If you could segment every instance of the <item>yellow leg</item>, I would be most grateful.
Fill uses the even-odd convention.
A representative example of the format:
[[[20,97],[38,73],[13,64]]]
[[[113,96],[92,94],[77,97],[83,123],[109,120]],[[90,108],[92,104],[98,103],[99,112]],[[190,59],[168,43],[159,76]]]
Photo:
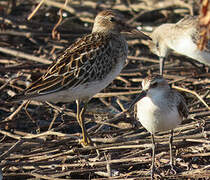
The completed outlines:
[[[84,114],[86,110],[87,102],[85,103],[83,108],[80,108],[80,103],[77,99],[76,101],[77,105],[77,120],[82,130],[82,134],[83,138],[81,142],[84,146],[90,145],[94,145],[93,144],[89,136],[85,127],[84,120]]]

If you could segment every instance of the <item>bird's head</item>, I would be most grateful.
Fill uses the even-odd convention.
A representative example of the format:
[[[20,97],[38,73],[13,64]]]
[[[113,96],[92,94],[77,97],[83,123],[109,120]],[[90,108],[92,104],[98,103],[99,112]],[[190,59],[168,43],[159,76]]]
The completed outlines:
[[[167,81],[160,75],[152,75],[154,76],[149,76],[145,78],[142,82],[142,87],[143,91],[147,91],[146,92],[150,90],[158,89],[162,89],[162,88],[166,89],[170,88]]]
[[[136,29],[138,28],[128,25],[125,21],[125,20],[122,15],[114,11],[110,10],[104,10],[99,13],[98,14],[95,19],[93,28],[92,32],[112,33],[118,34],[122,32],[128,32],[132,34],[136,34],[134,35],[137,36],[147,39],[151,39],[151,38],[142,32],[138,30]]]

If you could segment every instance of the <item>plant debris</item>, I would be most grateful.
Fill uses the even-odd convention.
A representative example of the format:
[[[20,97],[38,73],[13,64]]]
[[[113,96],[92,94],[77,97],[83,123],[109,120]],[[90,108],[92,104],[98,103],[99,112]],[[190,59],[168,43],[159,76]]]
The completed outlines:
[[[86,116],[86,127],[96,147],[82,147],[79,142],[81,138],[81,131],[75,117],[76,106],[74,102],[65,104],[61,103],[54,104],[31,101],[25,110],[26,101],[7,104],[6,99],[20,92],[44,73],[51,62],[66,48],[78,38],[85,34],[90,33],[94,18],[98,12],[104,9],[111,9],[118,10],[129,22],[149,34],[155,27],[167,22],[176,22],[188,14],[196,14],[200,13],[198,1],[194,0],[183,1],[179,0],[169,1],[144,0],[140,1],[136,0],[99,1],[91,0],[58,1],[54,0],[15,0],[11,1],[4,0],[0,1],[0,19],[1,23],[0,30],[0,111],[1,115],[0,126],[0,167],[4,179],[53,179],[57,180],[70,179],[146,179],[150,178],[151,154],[151,144],[150,135],[138,122],[135,117],[135,109],[127,111],[132,101],[141,90],[141,81],[149,74],[159,74],[159,62],[157,57],[150,52],[147,41],[128,37],[129,53],[126,65],[120,75],[105,89],[89,102]],[[209,108],[210,102],[210,77],[209,68],[186,57],[173,53],[165,64],[164,77],[168,79],[171,85],[188,91],[183,93],[186,99],[190,113],[180,126],[174,130],[174,145],[173,150],[175,155],[177,174],[171,174],[169,167],[169,147],[168,142],[169,132],[158,133],[155,137],[158,144],[155,163],[157,168],[155,174],[157,178],[180,179],[210,179],[210,112]]]

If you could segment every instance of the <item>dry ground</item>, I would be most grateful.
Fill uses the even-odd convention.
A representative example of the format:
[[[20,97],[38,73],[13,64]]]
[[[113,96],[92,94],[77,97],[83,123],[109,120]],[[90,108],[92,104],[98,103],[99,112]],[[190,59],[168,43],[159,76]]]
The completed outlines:
[[[41,1],[37,0],[1,0],[0,5],[0,19],[1,23],[0,38],[0,104],[0,139],[0,166],[5,179],[102,179],[108,178],[119,179],[146,179],[150,177],[149,173],[151,162],[151,146],[150,135],[136,120],[133,112],[122,114],[123,110],[127,108],[141,88],[140,83],[145,76],[151,73],[159,73],[158,58],[149,51],[147,41],[136,39],[128,39],[129,47],[129,55],[126,66],[118,78],[97,97],[91,100],[86,117],[86,124],[89,133],[97,147],[88,147],[84,148],[78,143],[81,136],[79,126],[75,118],[75,104],[58,104],[54,108],[44,103],[32,102],[28,106],[27,110],[31,117],[24,110],[25,101],[11,104],[4,102],[7,98],[21,91],[30,83],[44,73],[49,63],[64,49],[77,38],[90,32],[95,15],[101,10],[108,8],[118,10],[128,19],[129,23],[140,27],[149,34],[157,26],[166,22],[176,22],[187,14],[199,14],[199,6],[196,0],[176,0],[172,1],[162,0],[118,0],[114,1],[108,0],[104,1],[90,0],[73,0],[69,2],[68,6],[64,6],[65,0],[46,0],[30,20],[26,20]],[[157,178],[168,179],[210,179],[210,111],[194,94],[185,93],[186,98],[190,112],[188,119],[184,120],[182,125],[175,130],[174,147],[174,153],[176,157],[177,174],[172,174],[167,166],[169,162],[168,132],[160,133],[156,136],[158,144],[156,160]],[[209,106],[210,102],[210,77],[209,68],[180,55],[173,53],[166,63],[165,76],[173,86],[181,87],[196,92]],[[59,19],[63,22],[57,27]],[[62,6],[66,11],[59,11]]]

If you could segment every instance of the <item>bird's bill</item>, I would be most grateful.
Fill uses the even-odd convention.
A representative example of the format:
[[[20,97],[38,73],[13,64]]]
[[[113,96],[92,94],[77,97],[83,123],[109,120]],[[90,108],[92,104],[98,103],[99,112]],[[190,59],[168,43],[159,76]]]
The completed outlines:
[[[136,103],[147,95],[147,93],[144,89],[140,94],[138,94],[136,98],[131,102],[129,110],[130,109],[136,104]]]
[[[121,25],[122,29],[121,28],[121,33],[127,36],[131,36],[132,37],[144,39],[149,40],[147,39],[152,40],[150,36],[137,29],[137,27],[129,25],[124,18],[124,21],[119,20],[117,23],[120,25]]]
[[[163,74],[164,67],[165,57],[161,56],[159,57],[160,69],[160,75],[164,75]]]
[[[123,31],[122,34],[123,34],[130,37],[138,38],[148,40],[152,40],[151,37],[139,30],[134,27],[130,27],[127,31]]]
[[[131,35],[132,35],[139,38],[148,40],[152,40],[151,37],[139,30],[135,28],[134,28],[130,31]]]

